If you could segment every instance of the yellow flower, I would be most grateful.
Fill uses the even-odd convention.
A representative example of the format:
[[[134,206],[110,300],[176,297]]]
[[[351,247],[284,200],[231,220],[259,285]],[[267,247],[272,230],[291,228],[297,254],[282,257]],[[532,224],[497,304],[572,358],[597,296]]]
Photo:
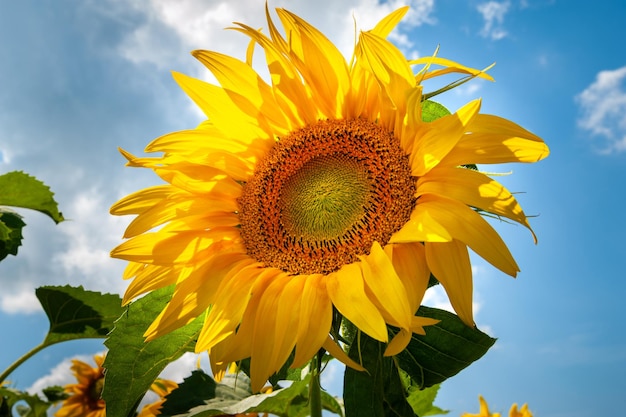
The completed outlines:
[[[178,387],[178,384],[172,381],[167,380],[163,379],[157,379],[151,384],[150,390],[157,394],[160,398],[160,399],[150,404],[145,405],[140,412],[137,417],[155,417],[159,415],[162,406],[165,401],[165,397],[172,391]]]
[[[95,355],[94,359],[97,367],[93,367],[79,360],[72,360],[71,370],[79,383],[66,385],[65,390],[70,396],[64,400],[59,410],[55,413],[55,417],[106,417],[106,406],[105,402],[101,397],[102,391],[104,384],[104,369],[102,366],[106,355]],[[164,397],[177,387],[177,384],[171,381],[162,379],[158,379],[151,385],[150,389],[162,398],[161,399],[144,407],[137,417],[147,417],[158,416],[161,406],[164,401]]]
[[[145,333],[149,341],[207,314],[195,351],[208,350],[215,374],[226,369],[228,363],[251,357],[252,390],[258,391],[272,373],[281,367],[295,348],[294,366],[302,366],[321,348],[359,370],[329,335],[334,309],[374,339],[388,343],[386,355],[399,354],[413,335],[435,321],[414,315],[421,302],[431,271],[443,285],[458,315],[472,326],[472,279],[468,247],[513,277],[519,269],[501,238],[475,209],[513,220],[529,227],[525,214],[509,191],[487,176],[462,165],[514,162],[535,162],[547,156],[548,149],[541,139],[510,121],[495,116],[479,114],[480,100],[473,101],[454,113],[427,124],[421,118],[422,80],[452,71],[491,79],[484,73],[434,56],[410,62],[386,38],[408,9],[403,7],[380,21],[373,30],[361,33],[350,63],[324,35],[301,18],[283,9],[277,9],[286,40],[268,15],[269,36],[241,23],[234,29],[252,38],[246,62],[213,51],[192,52],[215,76],[221,85],[214,85],[174,72],[174,78],[208,118],[196,128],[164,135],[147,146],[146,152],[163,152],[161,157],[141,158],[122,151],[130,166],[150,168],[167,183],[133,193],[112,206],[113,215],[137,215],[125,232],[126,241],[112,251],[112,256],[130,261],[123,278],[133,278],[124,297],[125,304],[144,293],[175,283],[172,299]],[[268,83],[251,68],[254,45],[263,48],[272,81]],[[389,342],[387,324],[401,329]],[[432,64],[445,67],[432,71]],[[414,74],[413,66],[423,66]]]
[[[490,413],[488,406],[486,402],[482,396],[479,396],[480,410],[478,414],[474,414],[466,413],[462,414],[461,417],[499,417],[502,415],[499,413]],[[524,404],[519,411],[517,404],[513,404],[509,412],[509,417],[533,417],[532,413],[528,409],[527,404]]]
[[[105,408],[105,403],[101,396],[104,380],[104,370],[102,367],[105,355],[95,355],[94,357],[96,368],[79,360],[72,360],[72,364],[71,369],[77,380],[77,384],[70,384],[65,386],[65,391],[71,395],[64,400],[60,408],[55,414],[56,417],[105,417],[106,413]]]
[[[509,417],[533,417],[533,415],[528,409],[528,408],[527,404],[523,404],[523,406],[518,411],[518,407],[517,404],[513,404],[509,412]]]

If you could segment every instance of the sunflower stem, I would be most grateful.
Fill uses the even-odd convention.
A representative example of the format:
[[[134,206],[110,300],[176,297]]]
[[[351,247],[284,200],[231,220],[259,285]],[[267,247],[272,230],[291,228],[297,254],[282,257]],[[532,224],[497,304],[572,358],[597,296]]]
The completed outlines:
[[[309,385],[309,399],[310,417],[322,417],[321,390],[320,378],[321,370],[321,355],[317,354],[311,362],[311,379]]]
[[[16,361],[7,368],[0,375],[0,384],[5,381],[8,376],[17,368],[23,363],[30,358],[43,349],[48,346],[44,343],[41,343],[16,360]]]

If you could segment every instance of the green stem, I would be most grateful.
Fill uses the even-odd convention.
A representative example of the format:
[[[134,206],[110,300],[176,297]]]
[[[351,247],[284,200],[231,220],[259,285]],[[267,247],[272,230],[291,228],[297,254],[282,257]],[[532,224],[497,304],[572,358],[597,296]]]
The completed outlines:
[[[310,417],[322,417],[321,387],[320,381],[321,365],[321,355],[317,354],[313,359],[311,363],[311,379],[309,385],[309,397]]]
[[[18,367],[27,360],[46,347],[50,345],[42,343],[37,346],[29,351],[21,357],[19,358],[4,371],[0,376],[0,384],[5,381],[8,376]]]

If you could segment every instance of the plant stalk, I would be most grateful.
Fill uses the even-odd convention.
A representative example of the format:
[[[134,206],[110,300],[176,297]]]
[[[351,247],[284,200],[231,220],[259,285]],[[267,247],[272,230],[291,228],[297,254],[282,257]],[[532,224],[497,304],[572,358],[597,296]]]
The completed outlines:
[[[309,385],[309,399],[310,417],[322,417],[321,385],[320,383],[321,365],[321,355],[322,354],[318,353],[311,362],[311,379]]]
[[[3,371],[0,375],[0,384],[5,381],[8,376],[18,367],[27,360],[43,349],[48,345],[41,343],[16,360],[16,361]]]

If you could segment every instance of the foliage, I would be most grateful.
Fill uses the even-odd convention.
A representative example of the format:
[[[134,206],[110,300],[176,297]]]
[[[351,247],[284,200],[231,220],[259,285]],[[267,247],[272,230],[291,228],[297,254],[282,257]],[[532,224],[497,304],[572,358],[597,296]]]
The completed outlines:
[[[0,206],[8,206],[36,210],[50,217],[56,224],[64,220],[62,214],[58,211],[58,207],[48,186],[35,178],[23,172],[16,171],[0,175]],[[26,224],[18,213],[5,207],[0,207],[0,261],[10,254],[16,255],[22,239],[22,229]]]

